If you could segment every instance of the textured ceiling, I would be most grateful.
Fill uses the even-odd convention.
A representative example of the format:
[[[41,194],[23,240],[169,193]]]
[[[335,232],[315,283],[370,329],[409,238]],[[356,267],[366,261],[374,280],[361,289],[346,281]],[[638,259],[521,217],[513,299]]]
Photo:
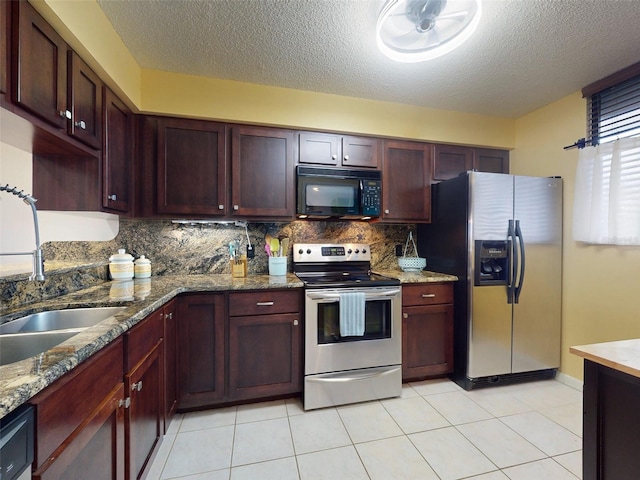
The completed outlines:
[[[245,82],[459,111],[516,118],[579,90],[586,85],[640,60],[640,0],[484,0],[482,20],[474,35],[459,49],[443,57],[417,64],[395,63],[378,51],[375,38],[376,19],[385,0],[98,0],[99,4],[141,67]]]

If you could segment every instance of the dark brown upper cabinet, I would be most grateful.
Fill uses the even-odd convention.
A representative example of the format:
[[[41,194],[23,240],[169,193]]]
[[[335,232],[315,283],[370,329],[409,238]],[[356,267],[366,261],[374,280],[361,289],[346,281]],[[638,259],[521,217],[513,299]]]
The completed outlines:
[[[102,83],[100,79],[74,51],[68,51],[68,108],[71,114],[68,124],[68,133],[77,139],[97,149],[102,148],[102,102],[103,98]]]
[[[160,118],[157,123],[157,213],[162,214],[197,215],[224,215],[226,210],[225,125],[214,122],[174,118]]]
[[[293,147],[294,133],[288,130],[246,126],[233,126],[231,130],[231,152],[232,215],[253,217],[293,219],[295,211],[295,190]]]
[[[126,105],[105,86],[103,100],[103,117],[102,121],[103,129],[102,174],[102,206],[106,209],[126,213],[130,211],[131,205],[132,151],[133,146],[132,141],[132,114]]]
[[[301,132],[298,137],[298,163],[325,165],[330,166],[380,168],[380,139],[368,137],[344,136],[340,135],[314,132]]]
[[[12,2],[13,28],[13,73],[16,80],[14,91],[14,102],[51,124],[61,129],[66,129],[68,118],[71,114],[67,109],[67,44],[62,38],[36,11],[27,1]]]
[[[473,157],[473,168],[478,171],[484,172],[505,173],[509,173],[509,152],[505,150],[492,149],[474,148]]]
[[[390,223],[400,223],[404,222],[413,223],[429,223],[431,219],[431,198],[432,145],[426,143],[390,140],[384,142],[383,169],[383,210],[382,221]]]
[[[455,177],[464,172],[473,169],[473,149],[468,147],[436,144],[434,147],[433,172],[433,181],[439,181],[446,180]]]
[[[10,73],[9,69],[10,65],[10,59],[9,50],[11,30],[10,13],[10,2],[4,1],[0,1],[0,105],[3,105],[10,100],[6,96],[9,91],[9,83]]]

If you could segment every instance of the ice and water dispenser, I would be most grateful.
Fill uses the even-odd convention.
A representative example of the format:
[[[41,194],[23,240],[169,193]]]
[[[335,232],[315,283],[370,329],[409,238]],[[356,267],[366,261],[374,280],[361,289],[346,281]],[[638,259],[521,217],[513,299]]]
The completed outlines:
[[[496,285],[507,285],[509,280],[510,263],[509,250],[509,241],[481,240],[476,240],[475,245],[475,286]]]

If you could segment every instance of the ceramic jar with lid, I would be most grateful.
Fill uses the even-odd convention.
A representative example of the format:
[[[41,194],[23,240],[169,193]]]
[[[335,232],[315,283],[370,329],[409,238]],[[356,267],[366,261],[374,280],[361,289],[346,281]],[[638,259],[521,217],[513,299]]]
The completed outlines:
[[[149,259],[145,258],[142,254],[134,263],[134,272],[135,278],[149,278],[151,275],[151,263]]]
[[[125,249],[119,249],[117,254],[112,255],[109,259],[109,270],[112,280],[131,280],[134,276],[134,269],[133,256],[126,253]]]

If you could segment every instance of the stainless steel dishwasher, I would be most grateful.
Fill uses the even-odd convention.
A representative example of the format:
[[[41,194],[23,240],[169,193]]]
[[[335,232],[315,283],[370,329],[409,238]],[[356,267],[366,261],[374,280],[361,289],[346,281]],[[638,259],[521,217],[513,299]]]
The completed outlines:
[[[27,480],[31,478],[31,465],[33,461],[34,451],[34,420],[33,407],[30,405],[24,405],[0,420],[0,480]]]

